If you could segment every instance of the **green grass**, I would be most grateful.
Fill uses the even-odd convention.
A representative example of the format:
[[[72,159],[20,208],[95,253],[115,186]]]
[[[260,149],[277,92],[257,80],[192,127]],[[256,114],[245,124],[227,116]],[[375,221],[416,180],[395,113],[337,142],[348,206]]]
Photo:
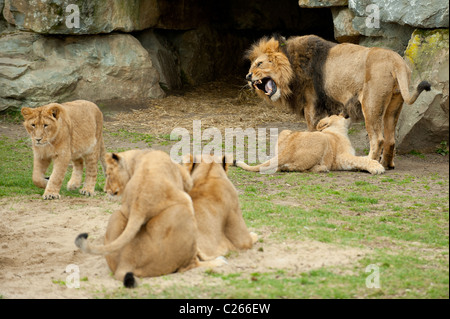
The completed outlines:
[[[0,197],[28,195],[38,194],[43,195],[44,190],[35,186],[32,181],[33,161],[33,153],[31,147],[31,142],[27,137],[13,142],[10,138],[4,136],[0,136]],[[69,167],[66,173],[61,189],[60,194],[64,196],[80,197],[84,195],[79,194],[78,190],[73,191],[69,191],[65,188],[73,170]],[[100,165],[95,190],[101,193],[105,180]],[[53,165],[51,164],[47,171],[46,176],[50,176],[52,171]]]
[[[392,172],[384,175],[374,176],[360,172],[331,172],[327,174],[297,173],[277,173],[273,175],[263,175],[232,167],[229,170],[229,177],[238,190],[242,211],[248,227],[257,232],[264,230],[270,234],[260,240],[260,251],[264,251],[264,243],[280,243],[286,241],[316,241],[341,247],[360,249],[366,252],[364,256],[349,265],[338,267],[327,266],[308,271],[282,270],[273,269],[263,272],[245,273],[224,273],[219,269],[205,270],[199,283],[182,282],[170,283],[170,275],[162,277],[166,284],[142,284],[136,289],[99,289],[92,291],[92,295],[99,298],[449,298],[449,244],[448,233],[449,215],[448,178],[433,174],[418,177],[412,172],[408,174]],[[31,180],[33,156],[29,139],[14,140],[0,135],[0,197],[11,197],[26,198],[30,195],[43,194],[43,190],[34,186]],[[380,270],[381,288],[367,288],[365,282],[368,275],[365,270],[368,265],[377,265]],[[148,143],[162,143],[167,140],[167,136],[152,137],[118,130],[121,137],[133,139],[142,139]],[[69,168],[61,192],[62,196],[79,197],[78,191],[67,191],[65,188],[71,172]],[[100,169],[96,189],[100,194],[104,183],[104,177]],[[54,281],[57,286],[64,282]],[[228,258],[233,259],[232,253]]]

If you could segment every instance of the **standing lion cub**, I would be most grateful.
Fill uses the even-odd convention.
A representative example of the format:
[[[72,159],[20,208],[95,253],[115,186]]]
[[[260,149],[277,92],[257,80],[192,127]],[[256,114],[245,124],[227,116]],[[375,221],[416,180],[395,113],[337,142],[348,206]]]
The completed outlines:
[[[104,170],[105,169],[104,156],[105,150],[102,132],[103,126],[103,116],[101,111],[94,103],[83,100],[79,100],[61,104],[53,103],[36,108],[23,107],[21,111],[24,118],[24,125],[32,140],[34,159],[32,180],[35,185],[41,188],[46,188],[42,199],[60,199],[59,192],[69,163],[73,162],[73,172],[66,189],[74,190],[82,186],[83,162],[86,167],[86,176],[84,185],[80,193],[89,196],[93,195],[96,182],[98,168],[97,164],[100,158]],[[53,171],[48,181],[44,174],[53,159]]]

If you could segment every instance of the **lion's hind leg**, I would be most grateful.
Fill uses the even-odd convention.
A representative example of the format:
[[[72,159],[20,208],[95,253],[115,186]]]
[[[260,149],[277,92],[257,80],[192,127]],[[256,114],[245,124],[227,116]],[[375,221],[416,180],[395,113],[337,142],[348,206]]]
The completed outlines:
[[[88,155],[86,155],[84,159],[85,161],[86,171],[86,175],[84,185],[82,189],[80,191],[81,194],[88,196],[92,196],[94,195],[94,191],[97,178],[98,166],[97,168],[98,159],[98,155],[94,153]]]
[[[75,190],[81,187],[82,182],[83,168],[83,160],[84,159],[80,158],[72,161],[73,165],[73,169],[71,177],[67,185],[67,189],[70,190]]]
[[[381,164],[386,168],[391,169],[395,168],[394,160],[395,144],[395,133],[396,127],[401,110],[402,110],[403,100],[400,94],[397,94],[393,96],[391,101],[385,113],[384,118],[384,136],[385,140]]]

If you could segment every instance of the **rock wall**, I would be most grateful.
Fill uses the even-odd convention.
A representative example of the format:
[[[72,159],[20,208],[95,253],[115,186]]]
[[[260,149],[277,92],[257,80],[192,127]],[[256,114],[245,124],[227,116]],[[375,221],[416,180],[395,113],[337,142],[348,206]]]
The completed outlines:
[[[420,80],[429,80],[433,85],[432,91],[424,93],[413,106],[404,106],[398,126],[398,148],[400,152],[432,150],[435,145],[448,140],[448,75],[448,47],[449,3],[441,0],[282,0],[243,1],[239,0],[218,1],[202,0],[110,0],[100,1],[78,0],[0,0],[0,111],[9,108],[19,109],[23,106],[35,106],[55,101],[64,102],[78,97],[94,101],[117,99],[124,101],[165,97],[165,90],[179,89],[184,85],[195,85],[229,75],[244,76],[247,66],[242,58],[244,51],[259,37],[277,32],[286,36],[313,34],[338,41],[389,48],[404,56],[413,69],[412,89]]]

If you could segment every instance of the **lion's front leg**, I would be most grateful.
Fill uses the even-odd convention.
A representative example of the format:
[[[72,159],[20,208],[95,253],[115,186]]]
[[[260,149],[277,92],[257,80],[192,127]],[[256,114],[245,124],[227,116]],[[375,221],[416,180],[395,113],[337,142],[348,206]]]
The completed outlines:
[[[34,184],[38,187],[43,188],[45,189],[47,185],[48,181],[45,177],[45,173],[51,162],[51,158],[38,158],[40,157],[36,155],[34,156],[33,171],[32,180]]]
[[[70,156],[57,156],[54,160],[54,165],[53,170],[44,192],[43,199],[47,200],[58,199],[60,198],[59,192],[68,166],[70,162]]]
[[[307,125],[308,131],[315,131],[316,129],[316,124],[319,119],[316,118],[315,103],[314,99],[311,95],[307,100],[306,104],[304,108],[304,115]]]
[[[368,157],[355,156],[351,154],[342,154],[337,157],[336,162],[338,170],[360,170],[367,171],[370,173],[375,175],[384,173],[385,171],[384,167],[379,162]]]

